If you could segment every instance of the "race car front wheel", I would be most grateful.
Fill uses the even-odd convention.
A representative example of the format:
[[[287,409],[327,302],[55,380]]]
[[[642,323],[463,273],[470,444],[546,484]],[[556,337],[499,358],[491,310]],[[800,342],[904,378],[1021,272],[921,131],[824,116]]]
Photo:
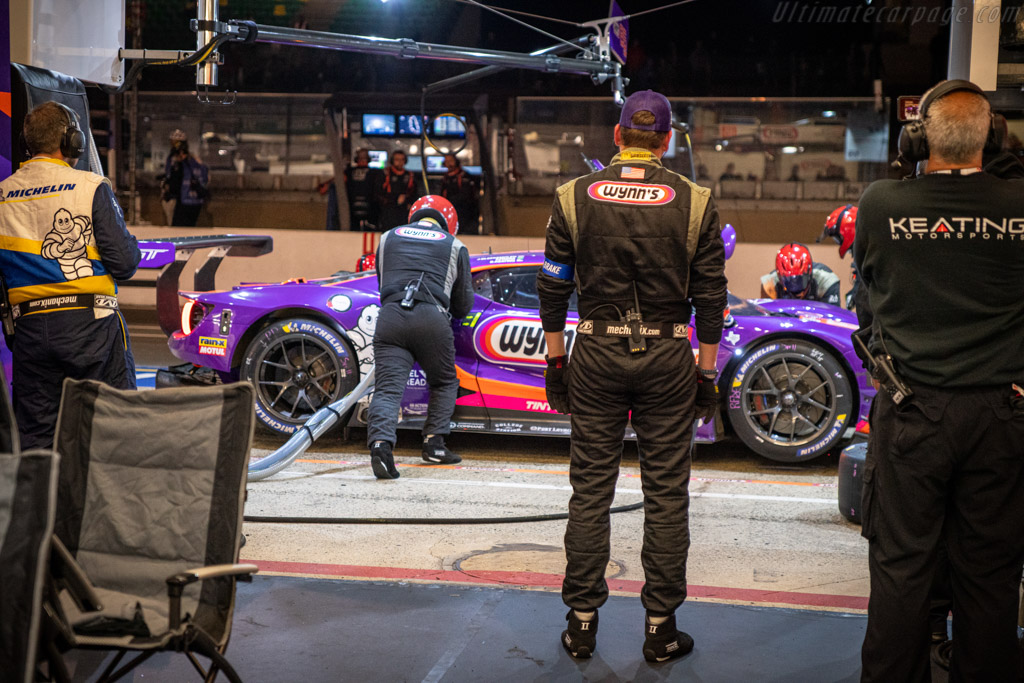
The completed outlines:
[[[810,460],[827,452],[841,440],[853,417],[853,395],[850,382],[843,367],[829,351],[809,341],[792,339],[777,339],[752,348],[737,365],[727,389],[727,411],[734,431],[745,444],[764,457],[781,462],[793,462]]]
[[[330,327],[320,322],[307,319],[289,319],[271,324],[254,339],[246,350],[240,375],[256,387],[256,415],[263,425],[278,433],[291,434],[319,409],[337,400],[352,390],[359,381],[358,360],[350,345]]]

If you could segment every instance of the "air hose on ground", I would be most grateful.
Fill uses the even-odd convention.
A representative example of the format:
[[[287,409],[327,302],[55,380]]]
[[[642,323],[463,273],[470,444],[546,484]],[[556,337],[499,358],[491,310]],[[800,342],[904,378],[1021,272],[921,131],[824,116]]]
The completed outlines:
[[[372,524],[395,525],[463,525],[542,522],[568,519],[568,512],[535,515],[479,518],[346,518],[324,517],[283,517],[245,516],[243,521],[253,523],[306,524],[350,524],[355,525]],[[610,508],[610,513],[617,513],[633,511],[643,508],[643,501],[632,504]]]
[[[276,474],[290,465],[318,438],[337,422],[363,397],[372,391],[375,379],[375,366],[372,366],[352,391],[342,398],[316,412],[291,436],[287,442],[267,457],[250,463],[248,470],[248,481],[258,481]],[[352,524],[423,525],[463,525],[540,522],[568,519],[568,512],[535,515],[480,518],[360,518],[285,516],[244,516],[243,521],[253,523],[298,524]],[[611,508],[610,513],[628,512],[641,509],[643,505],[642,501],[633,504]]]

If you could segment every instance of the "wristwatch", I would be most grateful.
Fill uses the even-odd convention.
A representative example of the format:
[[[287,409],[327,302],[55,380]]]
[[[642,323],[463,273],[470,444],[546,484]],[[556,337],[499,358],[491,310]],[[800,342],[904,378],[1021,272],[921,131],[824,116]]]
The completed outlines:
[[[714,368],[710,369],[698,368],[698,371],[703,379],[715,380],[718,375],[718,370]]]

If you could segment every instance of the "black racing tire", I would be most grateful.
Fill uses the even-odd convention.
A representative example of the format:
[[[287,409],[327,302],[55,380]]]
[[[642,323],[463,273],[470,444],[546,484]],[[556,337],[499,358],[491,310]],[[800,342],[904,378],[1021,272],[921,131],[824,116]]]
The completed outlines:
[[[241,378],[256,388],[256,415],[260,423],[275,433],[290,435],[319,409],[336,401],[351,391],[359,382],[358,359],[350,344],[330,326],[315,320],[296,318],[271,323],[255,337],[246,350],[241,367]]]
[[[800,339],[776,339],[753,346],[735,367],[727,391],[727,410],[734,433],[750,448],[766,458],[781,462],[807,462],[826,453],[840,442],[854,417],[854,397],[847,371],[828,350],[812,342]]]

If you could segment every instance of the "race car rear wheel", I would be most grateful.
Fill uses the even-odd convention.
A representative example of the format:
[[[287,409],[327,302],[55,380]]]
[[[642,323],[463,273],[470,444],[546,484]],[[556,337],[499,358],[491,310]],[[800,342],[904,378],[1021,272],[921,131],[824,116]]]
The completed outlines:
[[[273,323],[259,333],[246,350],[241,369],[241,378],[253,384],[256,390],[256,414],[261,423],[273,431],[290,435],[319,409],[339,399],[351,391],[359,381],[358,360],[350,345],[330,327],[320,322],[307,319],[290,319]]]
[[[793,462],[810,460],[827,452],[841,440],[853,417],[853,393],[846,371],[830,352],[808,340],[780,339],[764,343],[751,349],[736,367],[728,387],[727,410],[734,431],[744,443],[759,454],[776,461]]]

